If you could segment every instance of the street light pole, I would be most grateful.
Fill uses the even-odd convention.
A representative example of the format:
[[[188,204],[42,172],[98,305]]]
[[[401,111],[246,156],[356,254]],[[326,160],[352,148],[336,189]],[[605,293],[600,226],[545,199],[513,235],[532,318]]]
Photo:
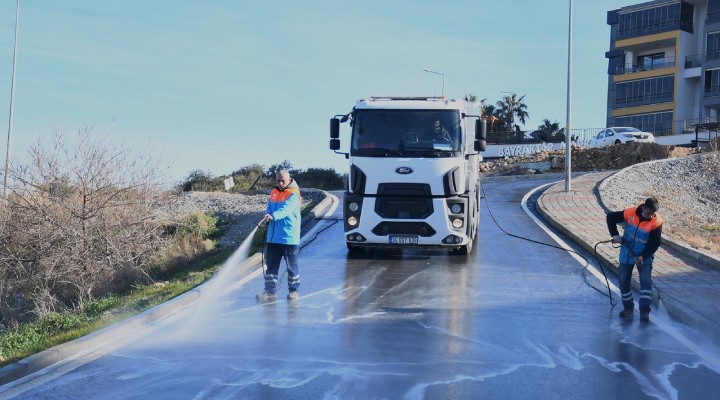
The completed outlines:
[[[442,77],[442,89],[441,96],[444,96],[444,86],[445,80],[444,76],[446,76],[442,73],[437,72],[426,68],[424,68],[423,71],[434,74],[441,75]]]
[[[15,77],[18,36],[19,14],[19,0],[16,0],[16,19],[14,43],[11,89],[11,92],[9,118],[7,140],[6,154],[4,174],[3,199],[7,199],[8,176],[9,172],[11,155],[11,142],[13,122],[14,101],[15,85]]]
[[[568,42],[568,51],[567,84],[567,98],[566,123],[565,170],[565,192],[569,192],[571,189],[571,89],[572,67],[572,22],[573,0],[569,0],[569,7]]]

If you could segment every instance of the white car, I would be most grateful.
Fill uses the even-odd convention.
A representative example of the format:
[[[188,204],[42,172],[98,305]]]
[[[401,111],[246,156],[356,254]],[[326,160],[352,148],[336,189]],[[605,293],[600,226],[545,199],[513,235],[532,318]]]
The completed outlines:
[[[590,146],[593,147],[631,142],[655,143],[655,138],[653,134],[649,132],[644,132],[638,129],[631,127],[611,127],[600,131],[595,138],[591,140]]]

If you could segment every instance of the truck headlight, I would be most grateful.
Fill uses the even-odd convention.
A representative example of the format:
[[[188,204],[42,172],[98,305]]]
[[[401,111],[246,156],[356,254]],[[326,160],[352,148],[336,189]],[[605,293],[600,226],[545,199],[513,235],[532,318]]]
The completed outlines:
[[[451,212],[455,214],[458,214],[462,212],[462,205],[460,204],[452,204],[450,208]]]
[[[347,218],[347,222],[349,226],[356,226],[358,222],[357,218],[353,216],[351,216]]]
[[[349,203],[348,207],[350,211],[355,212],[359,209],[359,204],[355,202],[350,202],[352,203]]]
[[[463,225],[463,219],[459,218],[455,218],[457,219],[452,220],[452,226],[455,228],[461,228]]]

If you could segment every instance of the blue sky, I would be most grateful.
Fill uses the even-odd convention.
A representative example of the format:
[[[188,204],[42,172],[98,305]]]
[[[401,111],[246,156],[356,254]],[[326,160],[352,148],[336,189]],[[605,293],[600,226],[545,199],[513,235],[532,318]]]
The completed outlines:
[[[168,180],[178,181],[197,168],[219,176],[255,162],[267,166],[289,160],[295,168],[323,167],[346,173],[348,161],[328,150],[328,121],[333,115],[348,112],[357,99],[373,95],[440,95],[443,77],[422,71],[424,67],[445,74],[445,96],[458,99],[469,93],[496,103],[506,91],[524,95],[530,116],[525,128],[532,131],[546,118],[565,126],[566,103],[568,0],[466,1],[350,1],[141,0],[107,1],[85,0],[21,0],[12,153],[21,156],[29,142],[48,135],[53,128],[72,134],[85,124],[117,141],[156,153],[167,170]],[[573,77],[572,128],[603,128],[605,123],[609,27],[606,23],[606,11],[634,3],[628,1],[574,1],[573,26]],[[0,0],[0,127],[3,164],[9,110],[16,0]]]

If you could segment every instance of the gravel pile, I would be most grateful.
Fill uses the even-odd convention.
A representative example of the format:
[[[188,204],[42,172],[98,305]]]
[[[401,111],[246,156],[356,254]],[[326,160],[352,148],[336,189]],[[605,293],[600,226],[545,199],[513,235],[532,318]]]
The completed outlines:
[[[224,247],[236,245],[254,229],[265,213],[270,192],[250,194],[215,192],[183,192],[171,200],[166,211],[171,218],[176,220],[195,211],[213,214],[220,219],[220,223],[224,230],[224,234],[219,241],[219,246]],[[324,199],[326,195],[323,191],[315,189],[302,189],[301,194],[303,198],[303,206],[318,202]]]
[[[704,153],[701,154],[638,164],[611,176],[606,182],[600,193],[602,199],[606,206],[613,210],[621,210],[629,206],[642,203],[646,197],[655,196],[660,201],[660,213],[671,230],[696,229],[701,233],[700,226],[711,224],[716,225],[720,224],[720,159],[717,153]]]

